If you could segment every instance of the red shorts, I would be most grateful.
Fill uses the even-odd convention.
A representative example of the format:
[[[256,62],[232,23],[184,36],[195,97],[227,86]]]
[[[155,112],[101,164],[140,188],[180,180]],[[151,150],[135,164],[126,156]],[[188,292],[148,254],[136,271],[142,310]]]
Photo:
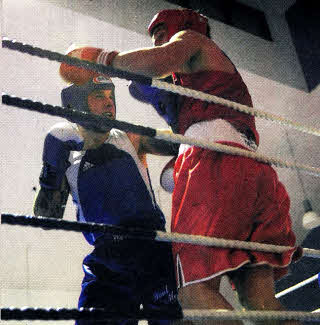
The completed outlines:
[[[245,157],[224,154],[209,150],[192,147],[178,157],[174,168],[175,187],[173,195],[171,232],[176,232],[245,241],[254,241],[263,243],[287,246],[295,246],[295,236],[291,228],[291,221],[289,213],[290,201],[286,191],[273,168],[267,164]],[[268,264],[273,267],[276,279],[286,274],[288,266],[292,259],[295,249],[279,254],[233,249],[216,248],[198,245],[172,243],[177,272],[180,287],[191,283],[200,282],[239,268],[243,265]],[[231,143],[227,144],[244,148],[239,145]]]

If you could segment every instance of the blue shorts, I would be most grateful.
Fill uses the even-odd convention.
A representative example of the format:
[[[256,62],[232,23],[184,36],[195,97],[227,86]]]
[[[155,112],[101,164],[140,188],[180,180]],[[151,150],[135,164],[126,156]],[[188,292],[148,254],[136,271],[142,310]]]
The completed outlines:
[[[139,311],[141,304],[146,313],[154,311],[163,311],[163,315],[182,315],[182,311],[177,299],[177,291],[171,247],[171,243],[137,240],[124,240],[117,242],[104,240],[101,244],[96,246],[92,253],[87,256],[83,262],[83,268],[85,275],[82,284],[82,289],[78,306],[88,308],[92,307],[103,308],[120,314],[125,313],[135,314]],[[83,320],[75,322],[78,325],[105,324],[105,322]],[[112,321],[107,324],[132,324],[136,325],[139,321],[127,320],[121,321]],[[171,322],[168,320],[150,320],[148,324],[158,324],[165,325]]]

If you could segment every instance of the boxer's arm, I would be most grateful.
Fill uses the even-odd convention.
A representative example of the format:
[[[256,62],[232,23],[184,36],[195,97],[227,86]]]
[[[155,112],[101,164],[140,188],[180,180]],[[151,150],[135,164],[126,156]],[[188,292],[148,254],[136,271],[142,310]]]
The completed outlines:
[[[202,63],[202,54],[203,44],[208,42],[208,38],[201,34],[189,30],[179,32],[171,38],[169,42],[160,46],[145,48],[122,52],[103,50],[98,48],[88,47],[83,47],[68,51],[68,55],[80,59],[111,66],[119,70],[131,72],[157,78],[165,78],[173,72],[180,73],[189,73],[199,71],[207,68]],[[60,75],[65,81],[78,84],[83,84],[94,77],[98,73],[83,68],[71,66],[63,62],[60,66]]]
[[[141,136],[140,139],[139,149],[139,153],[160,155],[165,156],[176,156],[178,155],[179,147],[180,144],[176,143],[173,143],[165,140],[161,140],[150,137],[145,136]],[[172,133],[169,129],[168,132]]]
[[[189,73],[204,69],[206,67],[202,66],[201,55],[203,44],[207,43],[209,39],[201,34],[189,30],[179,32],[172,37],[170,41],[160,46],[138,49],[130,51],[121,52],[113,58],[111,66],[117,69],[145,75],[156,78],[165,78],[173,72],[180,73]]]
[[[83,139],[79,134],[78,130],[68,123],[60,123],[52,127],[46,136],[44,143],[42,159],[43,161],[43,165],[39,179],[40,189],[36,196],[33,209],[35,215],[53,218],[62,218],[63,216],[69,193],[69,187],[65,173],[68,167],[70,166],[69,159],[70,152],[75,150],[78,151],[83,149]]]
[[[61,185],[60,189],[49,189],[41,186],[36,196],[33,208],[34,215],[39,216],[51,218],[63,218],[64,213],[68,198],[70,189],[67,180],[64,175]]]

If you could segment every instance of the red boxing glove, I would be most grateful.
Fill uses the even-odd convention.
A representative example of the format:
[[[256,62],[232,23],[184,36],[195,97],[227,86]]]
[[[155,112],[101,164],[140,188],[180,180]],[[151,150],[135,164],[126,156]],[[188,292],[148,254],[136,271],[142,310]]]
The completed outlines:
[[[82,60],[86,60],[91,62],[95,62],[106,65],[111,65],[114,58],[119,52],[115,51],[109,52],[103,50],[99,48],[89,47],[82,47],[75,49],[66,54],[71,57],[75,57]],[[77,85],[82,85],[86,83],[101,74],[97,72],[83,68],[70,65],[62,63],[59,71],[60,75],[65,82],[73,83]]]

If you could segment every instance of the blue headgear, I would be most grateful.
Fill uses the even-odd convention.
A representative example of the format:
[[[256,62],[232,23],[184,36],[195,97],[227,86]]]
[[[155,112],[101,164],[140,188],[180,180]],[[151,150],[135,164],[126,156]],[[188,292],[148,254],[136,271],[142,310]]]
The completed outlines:
[[[114,85],[110,79],[100,75],[91,80],[87,83],[80,86],[73,84],[65,88],[61,92],[61,96],[62,106],[68,108],[84,112],[90,112],[90,109],[88,105],[88,98],[89,94],[96,90],[112,90],[112,95],[114,98]],[[104,133],[106,131],[97,127],[89,121],[85,120],[75,122],[85,128],[90,129],[96,132],[100,133]]]
[[[62,106],[85,112],[90,112],[88,104],[88,95],[95,90],[105,89],[113,91],[113,98],[114,96],[114,91],[115,87],[111,80],[101,75],[99,75],[91,80],[87,83],[80,86],[73,84],[65,88],[61,92],[61,96]]]

